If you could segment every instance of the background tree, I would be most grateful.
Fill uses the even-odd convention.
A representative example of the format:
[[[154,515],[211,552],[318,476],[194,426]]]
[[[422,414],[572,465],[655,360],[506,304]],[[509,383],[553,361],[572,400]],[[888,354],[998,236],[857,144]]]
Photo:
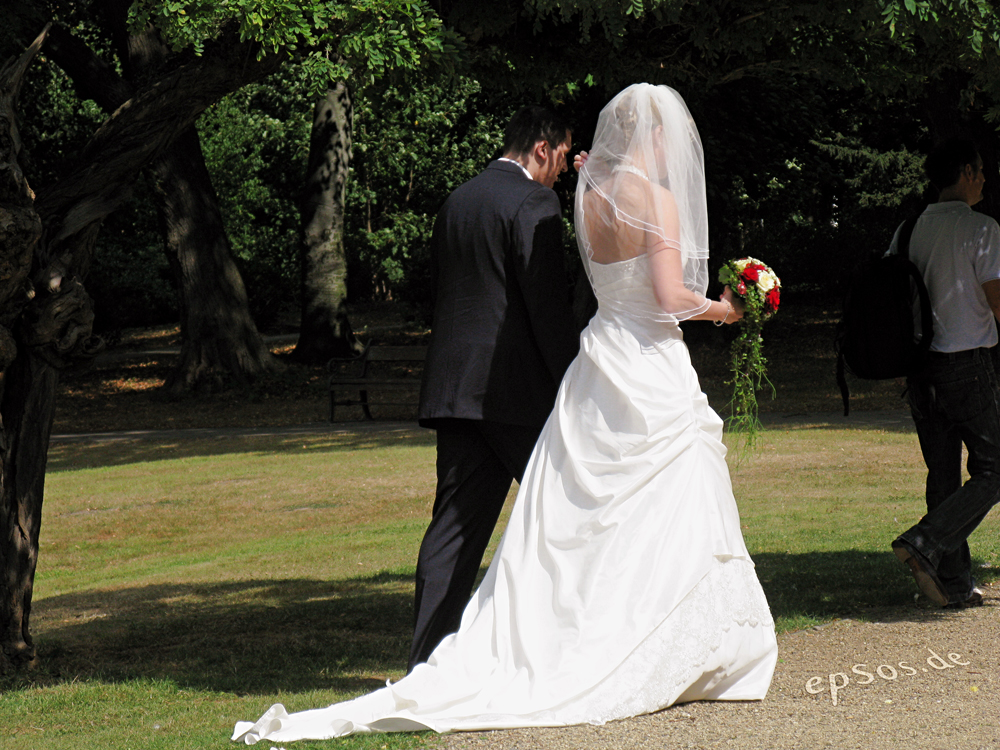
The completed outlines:
[[[16,105],[25,73],[45,38],[40,36],[20,57],[10,60],[0,71],[0,241],[0,266],[3,270],[0,280],[0,362],[4,377],[0,381],[0,416],[5,416],[5,407],[10,397],[6,374],[18,357],[18,345],[14,336],[14,327],[32,292],[28,278],[31,266],[32,250],[42,234],[42,222],[33,205],[34,196],[22,172],[20,164],[21,143],[16,122]],[[41,504],[32,497],[37,488],[29,485],[0,506],[0,568],[5,572],[5,581],[0,587],[0,633],[8,634],[2,641],[2,660],[29,663],[34,659],[28,624]],[[6,439],[0,445],[4,486],[18,479],[10,459],[19,446]],[[12,436],[17,443],[20,436],[20,430]]]
[[[126,200],[139,172],[161,156],[206,108],[230,92],[276,71],[289,60],[288,47],[335,44],[364,53],[357,36],[384,25],[414,34],[377,50],[376,66],[386,67],[408,50],[419,60],[421,39],[434,48],[434,24],[412,25],[414,4],[353,4],[349,6],[321,6],[332,14],[317,28],[318,8],[237,2],[175,17],[175,4],[149,1],[134,5],[132,29],[144,29],[163,22],[177,47],[188,43],[190,50],[153,75],[97,129],[74,165],[63,171],[55,182],[38,191],[34,206],[43,227],[39,239],[26,232],[16,233],[3,249],[11,259],[30,258],[30,286],[10,295],[0,317],[8,321],[17,355],[3,371],[0,495],[0,669],[20,666],[36,658],[29,630],[32,587],[37,554],[47,452],[59,369],[94,354],[96,346],[92,336],[93,313],[84,286],[102,221]],[[31,196],[17,163],[19,140],[12,115],[5,122],[9,158],[5,171],[10,188],[0,209],[21,217]],[[10,110],[30,59],[45,40],[44,32],[25,55],[7,69],[4,97]],[[314,70],[326,74],[333,70],[318,56],[312,58]],[[21,266],[12,266],[12,277],[22,272]]]
[[[243,384],[278,366],[263,342],[252,319],[242,279],[234,263],[215,192],[203,157],[197,132],[193,126],[183,133],[150,168],[164,248],[176,274],[181,325],[181,355],[164,388],[175,396],[192,389],[206,390],[220,385],[225,376]],[[153,29],[148,28],[137,34],[130,33],[125,22],[129,3],[116,1],[104,4],[101,19],[108,28],[126,77],[121,79],[114,69],[62,26],[54,26],[45,49],[73,79],[82,95],[97,102],[109,115],[131,97],[140,81],[151,78],[168,62],[168,50]]]
[[[299,339],[292,356],[301,362],[322,363],[335,356],[345,357],[359,348],[351,329],[346,310],[347,286],[347,265],[344,247],[344,211],[352,151],[353,105],[350,89],[345,82],[337,82],[317,102],[314,109],[308,161],[301,205],[301,319]]]
[[[430,318],[429,238],[437,212],[449,192],[477,174],[501,149],[503,128],[516,105],[508,99],[488,97],[478,81],[463,77],[440,82],[427,80],[418,88],[392,83],[367,89],[357,100],[353,178],[348,188],[346,226],[349,269],[348,282],[350,297],[357,300],[390,300],[407,305],[413,315],[427,322]]]

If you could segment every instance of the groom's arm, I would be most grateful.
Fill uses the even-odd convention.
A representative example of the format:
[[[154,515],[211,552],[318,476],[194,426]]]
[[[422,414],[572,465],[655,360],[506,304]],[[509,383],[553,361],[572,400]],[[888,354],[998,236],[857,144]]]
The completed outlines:
[[[572,313],[563,252],[561,208],[557,195],[550,189],[541,187],[530,194],[520,208],[515,223],[514,248],[518,283],[527,308],[530,326],[545,362],[555,382],[559,383],[578,350],[578,334]]]

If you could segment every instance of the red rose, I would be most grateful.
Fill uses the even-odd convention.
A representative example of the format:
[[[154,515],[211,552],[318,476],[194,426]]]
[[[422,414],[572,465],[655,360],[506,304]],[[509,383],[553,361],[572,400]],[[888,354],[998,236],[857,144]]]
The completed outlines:
[[[775,286],[765,295],[765,301],[768,311],[773,312],[778,309],[780,301],[780,292],[779,287]]]
[[[758,282],[760,267],[754,264],[749,264],[744,270],[741,276],[746,282],[754,283]]]

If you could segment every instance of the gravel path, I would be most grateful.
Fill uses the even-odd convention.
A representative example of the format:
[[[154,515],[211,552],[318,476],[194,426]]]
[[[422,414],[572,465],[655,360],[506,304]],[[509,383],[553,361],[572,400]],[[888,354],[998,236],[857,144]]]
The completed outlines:
[[[683,704],[655,714],[599,726],[500,731],[445,736],[439,746],[452,750],[602,750],[698,748],[736,748],[740,750],[809,750],[820,748],[879,750],[1000,750],[1000,586],[987,587],[985,607],[961,611],[914,608],[886,610],[874,616],[874,621],[841,620],[816,628],[779,636],[779,661],[768,697],[763,702]]]

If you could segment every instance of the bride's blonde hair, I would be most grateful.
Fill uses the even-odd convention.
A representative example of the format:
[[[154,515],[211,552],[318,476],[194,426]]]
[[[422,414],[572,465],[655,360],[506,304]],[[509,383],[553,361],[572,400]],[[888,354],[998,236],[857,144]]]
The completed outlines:
[[[638,126],[640,117],[634,96],[624,96],[617,104],[615,108],[615,119],[625,142],[631,141]],[[655,101],[649,101],[649,111],[651,119],[651,129],[663,125],[663,120]]]

